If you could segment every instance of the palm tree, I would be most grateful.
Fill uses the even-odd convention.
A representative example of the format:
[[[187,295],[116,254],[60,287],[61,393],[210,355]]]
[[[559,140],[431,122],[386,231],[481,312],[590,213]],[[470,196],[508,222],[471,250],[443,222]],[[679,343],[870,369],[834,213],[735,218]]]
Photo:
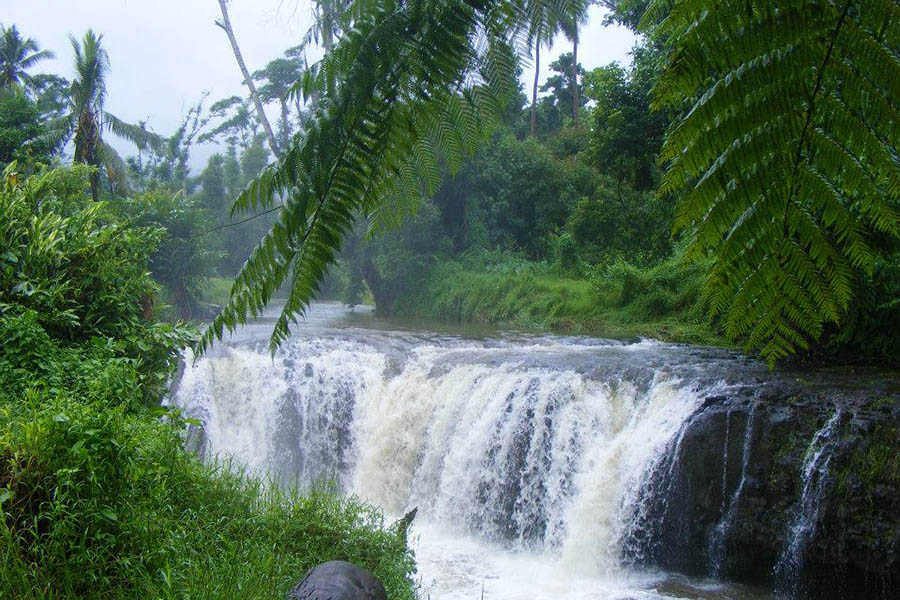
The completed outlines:
[[[99,168],[103,166],[111,179],[124,183],[125,165],[118,153],[102,140],[102,131],[108,130],[117,136],[135,143],[139,148],[147,147],[162,148],[163,139],[142,127],[127,123],[104,110],[106,95],[106,79],[109,69],[108,54],[102,46],[102,36],[88,29],[81,42],[70,36],[74,54],[75,77],[72,81],[68,112],[50,123],[49,127],[56,140],[66,140],[74,136],[74,161]],[[99,196],[99,174],[95,171],[90,180],[92,197],[96,200]]]
[[[527,0],[525,7],[525,13],[528,43],[534,45],[534,55],[535,73],[532,92],[530,135],[534,136],[536,131],[537,97],[539,86],[540,60],[540,46],[545,45],[548,49],[552,47],[554,37],[559,32],[561,24],[559,11],[555,0]]]
[[[579,29],[588,23],[588,8],[594,0],[562,0],[562,7],[563,13],[560,20],[562,32],[573,44],[572,83],[573,104],[572,111],[574,126],[579,126],[579,112],[580,106],[578,86],[578,55]]]
[[[30,87],[32,78],[26,71],[40,61],[54,57],[53,53],[48,50],[40,50],[38,43],[30,38],[22,38],[14,24],[8,28],[0,25],[0,87],[8,89],[17,84],[23,84]]]

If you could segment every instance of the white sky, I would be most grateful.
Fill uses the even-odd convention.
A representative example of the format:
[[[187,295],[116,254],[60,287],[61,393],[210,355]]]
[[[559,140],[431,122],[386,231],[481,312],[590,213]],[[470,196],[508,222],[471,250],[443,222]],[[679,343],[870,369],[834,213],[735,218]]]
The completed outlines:
[[[224,32],[213,24],[220,14],[217,0],[1,0],[0,24],[16,24],[23,36],[30,37],[56,54],[56,59],[40,63],[32,72],[57,73],[67,78],[72,76],[72,54],[68,34],[80,37],[89,27],[101,34],[111,62],[106,109],[128,123],[146,119],[153,130],[163,135],[171,135],[189,108],[198,101],[204,91],[209,91],[209,102],[232,95],[244,95],[239,70]],[[311,23],[311,12],[307,0],[230,0],[229,11],[237,38],[249,70],[253,72],[298,43]],[[587,70],[615,61],[629,63],[628,53],[637,39],[626,27],[602,27],[603,10],[593,6],[589,24],[583,29],[578,58]],[[570,42],[560,37],[550,52],[542,51],[542,73],[546,76],[546,66],[560,54],[571,50]],[[215,148],[194,148],[191,164],[197,170]],[[134,154],[134,148],[110,138],[123,155]],[[522,78],[528,83],[533,77],[534,69],[527,69]],[[271,117],[278,118],[272,106]]]

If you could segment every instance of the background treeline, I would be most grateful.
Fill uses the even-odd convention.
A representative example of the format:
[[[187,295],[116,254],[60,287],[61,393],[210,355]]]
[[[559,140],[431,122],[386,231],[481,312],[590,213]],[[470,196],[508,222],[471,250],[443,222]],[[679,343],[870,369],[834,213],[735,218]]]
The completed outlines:
[[[319,291],[319,299],[341,299],[350,305],[369,300],[383,313],[483,321],[511,325],[545,326],[611,335],[646,335],[675,340],[726,344],[721,319],[709,321],[705,286],[712,263],[683,256],[691,232],[672,233],[679,194],[657,194],[661,178],[660,149],[685,109],[651,109],[653,94],[670,49],[663,40],[646,39],[633,49],[631,65],[612,64],[586,71],[570,51],[542,68],[550,72],[544,84],[522,91],[506,108],[500,125],[473,156],[460,165],[446,164],[435,195],[422,199],[416,214],[399,227],[373,235],[371,225],[360,219]],[[277,210],[250,210],[230,217],[233,200],[292,140],[316,106],[303,104],[293,87],[307,69],[302,46],[291,48],[253,75],[261,101],[278,109],[273,138],[268,140],[251,98],[233,97],[212,101],[202,95],[175,132],[161,136],[147,123],[128,124],[103,110],[108,65],[101,37],[91,32],[73,42],[74,72],[60,75],[28,75],[43,53],[11,26],[3,30],[4,56],[11,56],[0,97],[0,164],[16,160],[19,167],[60,161],[70,152],[74,161],[93,166],[91,196],[116,202],[136,225],[161,227],[165,233],[148,265],[163,289],[155,305],[173,307],[162,315],[206,319],[227,299],[230,281],[277,217]],[[855,299],[838,327],[830,324],[804,356],[837,356],[842,360],[891,359],[898,355],[900,263],[895,238],[885,235],[872,240],[878,252],[873,271],[857,275]],[[537,10],[528,36],[537,51],[564,36],[577,52],[580,12],[570,22]],[[610,20],[636,29],[647,3],[610,1]],[[221,148],[197,174],[189,170],[191,154],[199,142],[217,142]],[[339,6],[317,2],[322,13],[332,35],[340,36]],[[123,160],[105,141],[111,135],[133,142],[136,152]],[[582,13],[589,3],[572,3]],[[95,121],[85,129],[85,114]]]
[[[664,138],[679,116],[667,110],[651,110],[653,86],[660,74],[667,49],[648,43],[634,47],[630,67],[613,64],[586,72],[579,66],[578,95],[584,105],[581,125],[572,120],[572,54],[564,54],[550,66],[551,74],[536,105],[535,134],[531,134],[532,111],[524,96],[508,108],[502,128],[455,174],[446,173],[436,195],[423,201],[418,213],[399,228],[367,240],[362,224],[344,249],[330,286],[345,290],[342,297],[349,305],[360,301],[362,290],[370,290],[378,310],[391,314],[557,329],[614,336],[650,336],[668,340],[718,344],[728,343],[719,319],[710,321],[703,292],[712,261],[685,257],[686,240],[672,231],[678,197],[656,193],[660,179],[659,154]],[[801,358],[846,362],[897,361],[900,340],[900,257],[896,240],[885,235],[874,240],[881,250],[872,275],[858,275],[858,295],[839,326],[830,326]]]
[[[0,82],[0,169],[15,161],[20,172],[32,173],[42,165],[64,164],[68,160],[95,168],[90,174],[92,199],[115,202],[138,226],[158,226],[165,232],[149,263],[151,271],[162,287],[158,303],[170,317],[203,318],[210,316],[211,307],[201,304],[205,291],[211,287],[221,292],[222,284],[213,278],[233,276],[273,221],[269,214],[242,214],[240,227],[231,227],[230,208],[235,197],[274,158],[249,99],[235,96],[212,102],[204,95],[187,111],[179,127],[168,136],[154,132],[149,122],[126,123],[104,110],[109,63],[101,35],[89,31],[80,39],[73,38],[74,73],[62,75],[29,75],[35,64],[52,54],[10,25],[0,31],[3,78]],[[285,145],[307,116],[301,104],[286,101],[288,87],[301,76],[303,64],[296,49],[291,49],[254,74],[264,101],[281,105],[277,131],[278,139]],[[199,173],[190,172],[191,156],[198,143],[216,143],[222,150],[212,155]],[[107,142],[111,136],[131,143],[135,154],[123,157]]]

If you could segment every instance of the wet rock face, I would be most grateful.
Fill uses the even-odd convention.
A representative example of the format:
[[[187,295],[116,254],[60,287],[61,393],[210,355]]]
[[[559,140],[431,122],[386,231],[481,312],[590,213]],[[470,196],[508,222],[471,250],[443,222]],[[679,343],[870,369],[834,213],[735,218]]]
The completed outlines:
[[[643,513],[634,517],[643,523],[625,540],[624,560],[634,564],[657,566],[694,575],[706,575],[764,584],[795,598],[896,598],[900,592],[900,386],[886,384],[846,390],[837,385],[780,384],[757,389],[737,389],[725,396],[709,398],[686,424],[644,492]]]
[[[348,562],[342,561],[330,561],[317,566],[310,570],[298,584],[293,587],[287,596],[287,600],[387,600],[387,594],[381,582],[371,573]]]

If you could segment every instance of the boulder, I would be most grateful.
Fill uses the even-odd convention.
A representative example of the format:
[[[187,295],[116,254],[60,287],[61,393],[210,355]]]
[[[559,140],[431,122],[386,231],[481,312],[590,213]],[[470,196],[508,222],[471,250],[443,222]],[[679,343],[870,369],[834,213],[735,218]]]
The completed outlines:
[[[373,574],[346,561],[331,561],[319,565],[308,571],[301,581],[294,586],[287,595],[287,600],[387,600],[387,594],[382,584]]]

